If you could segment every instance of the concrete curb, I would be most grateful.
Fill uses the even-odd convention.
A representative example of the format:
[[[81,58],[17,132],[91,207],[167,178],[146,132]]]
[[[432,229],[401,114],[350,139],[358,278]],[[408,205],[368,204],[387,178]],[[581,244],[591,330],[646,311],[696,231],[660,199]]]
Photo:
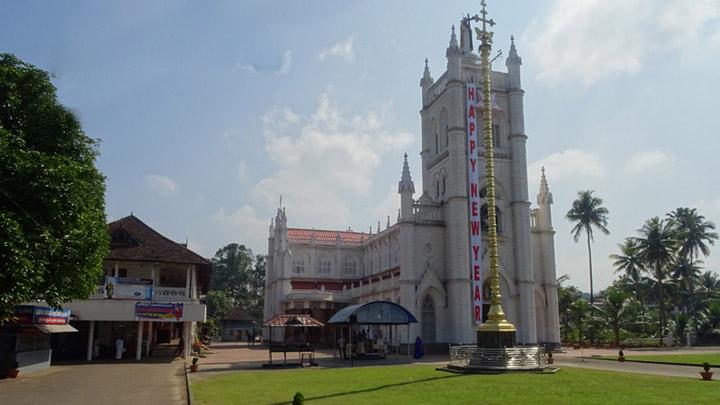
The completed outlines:
[[[186,359],[183,364],[184,364],[185,380],[186,384],[186,388],[187,404],[189,405],[193,405],[192,392],[190,383],[189,379],[190,379],[189,374],[189,370]]]
[[[685,363],[675,362],[671,363],[667,362],[654,361],[648,360],[625,359],[625,362],[632,363],[656,364],[659,365],[682,366],[687,366],[698,367],[702,368],[702,364]],[[616,362],[621,363],[619,360],[610,358],[596,357],[585,357],[585,359],[596,360],[612,361]],[[711,368],[720,368],[720,365],[709,364]]]

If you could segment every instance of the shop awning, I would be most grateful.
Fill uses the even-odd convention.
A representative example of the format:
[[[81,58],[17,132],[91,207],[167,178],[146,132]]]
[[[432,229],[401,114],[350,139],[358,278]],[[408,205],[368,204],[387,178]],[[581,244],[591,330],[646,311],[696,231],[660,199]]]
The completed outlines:
[[[79,331],[69,324],[60,324],[56,325],[50,324],[33,324],[36,328],[45,333],[56,333],[75,332]]]

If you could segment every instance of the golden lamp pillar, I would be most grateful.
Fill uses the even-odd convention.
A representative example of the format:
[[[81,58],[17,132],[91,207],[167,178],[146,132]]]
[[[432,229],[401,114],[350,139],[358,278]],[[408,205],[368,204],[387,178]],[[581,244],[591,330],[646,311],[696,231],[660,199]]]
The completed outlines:
[[[490,54],[492,46],[492,32],[487,30],[487,25],[492,26],[496,23],[491,19],[487,20],[486,2],[482,0],[482,6],[481,17],[477,16],[477,21],[482,22],[482,30],[475,28],[478,39],[481,41],[480,50],[483,85],[482,89],[483,99],[482,106],[478,107],[481,113],[483,121],[483,131],[485,150],[485,165],[487,180],[488,233],[488,251],[490,262],[491,303],[487,318],[477,329],[477,346],[485,348],[491,348],[514,347],[516,330],[514,325],[507,321],[502,305],[499,281],[498,239],[497,230],[496,203],[494,165],[494,151],[492,131],[491,69]]]

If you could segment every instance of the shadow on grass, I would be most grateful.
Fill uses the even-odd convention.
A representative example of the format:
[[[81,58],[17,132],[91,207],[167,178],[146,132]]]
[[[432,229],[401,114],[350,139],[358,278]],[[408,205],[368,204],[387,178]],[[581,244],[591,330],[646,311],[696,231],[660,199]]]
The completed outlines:
[[[408,385],[428,382],[436,380],[441,380],[451,378],[457,378],[467,376],[460,374],[453,375],[450,375],[434,377],[411,381],[402,382],[393,384],[388,384],[370,388],[358,390],[337,393],[304,398],[305,401],[311,401],[345,396],[377,391],[390,388]],[[292,404],[292,400],[289,401],[273,403],[270,405],[283,405]]]

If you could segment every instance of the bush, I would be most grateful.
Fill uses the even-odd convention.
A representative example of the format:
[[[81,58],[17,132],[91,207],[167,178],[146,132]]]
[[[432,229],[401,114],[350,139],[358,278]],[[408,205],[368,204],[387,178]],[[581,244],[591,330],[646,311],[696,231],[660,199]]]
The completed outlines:
[[[303,405],[304,403],[304,397],[302,393],[298,392],[297,391],[295,395],[294,395],[292,404],[295,405]]]

